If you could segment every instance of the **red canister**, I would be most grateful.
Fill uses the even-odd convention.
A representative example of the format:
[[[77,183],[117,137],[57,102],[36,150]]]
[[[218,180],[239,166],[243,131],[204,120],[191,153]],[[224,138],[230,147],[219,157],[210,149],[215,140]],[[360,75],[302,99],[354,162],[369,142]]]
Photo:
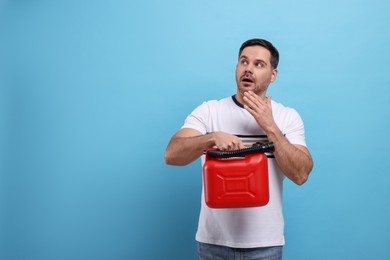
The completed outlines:
[[[222,158],[215,158],[208,156],[206,151],[206,160],[203,167],[204,191],[206,204],[211,208],[230,208],[253,207],[263,206],[267,204],[269,200],[269,190],[268,167],[267,156],[263,153],[249,154],[244,157]]]

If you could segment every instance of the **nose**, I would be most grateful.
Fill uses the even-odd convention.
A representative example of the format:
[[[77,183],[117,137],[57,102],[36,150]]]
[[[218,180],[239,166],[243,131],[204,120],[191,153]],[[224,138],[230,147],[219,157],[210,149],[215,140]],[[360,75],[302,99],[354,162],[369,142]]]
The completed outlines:
[[[245,73],[249,73],[253,74],[253,65],[250,63],[246,65],[245,68]]]
[[[245,69],[245,73],[248,73],[253,74],[253,70],[252,66],[248,65]]]

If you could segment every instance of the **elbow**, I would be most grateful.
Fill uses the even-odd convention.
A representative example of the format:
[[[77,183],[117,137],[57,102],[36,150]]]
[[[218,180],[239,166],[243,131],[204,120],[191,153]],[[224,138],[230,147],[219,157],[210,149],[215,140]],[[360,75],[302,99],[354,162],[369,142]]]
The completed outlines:
[[[305,183],[306,183],[309,177],[309,175],[313,167],[313,163],[311,162],[308,166],[307,168],[302,169],[302,170],[293,181],[296,184],[300,186],[301,186]]]
[[[183,162],[182,162],[179,160],[174,156],[170,153],[169,152],[165,152],[164,156],[164,160],[167,165],[179,166],[183,166],[187,164]]]
[[[308,175],[300,177],[299,177],[293,180],[294,183],[300,186],[301,186],[305,183],[306,183],[308,179]]]
[[[165,164],[170,165],[174,165],[174,161],[171,155],[167,152],[165,152],[164,157]]]

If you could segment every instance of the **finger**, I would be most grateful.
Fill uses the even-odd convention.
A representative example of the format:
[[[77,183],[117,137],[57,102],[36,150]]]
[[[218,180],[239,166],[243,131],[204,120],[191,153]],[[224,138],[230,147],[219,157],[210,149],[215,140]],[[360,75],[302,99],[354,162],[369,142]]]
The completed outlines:
[[[254,106],[255,106],[261,109],[263,107],[267,105],[267,103],[268,97],[266,97],[262,98],[258,96],[258,95],[251,91],[248,91],[248,96],[247,96],[249,100],[253,102]]]
[[[256,111],[251,107],[247,105],[244,105],[244,109],[247,110],[254,118],[256,115]]]
[[[269,108],[273,109],[272,108],[272,96],[269,96],[267,101],[268,103]]]
[[[254,110],[257,108],[259,108],[259,104],[256,102],[257,100],[251,96],[244,96],[243,99],[244,97],[244,101],[248,106],[249,107]]]
[[[231,141],[229,143],[229,141],[225,143],[221,146],[220,150],[228,151],[230,150],[234,150],[235,148],[235,143]]]
[[[240,143],[238,145],[238,149],[244,149],[245,147],[242,141],[240,141]]]
[[[250,91],[246,92],[245,91],[246,96],[252,103],[257,104],[258,98],[258,97],[254,92]]]
[[[239,143],[237,142],[232,142],[232,144],[230,148],[232,149],[230,150],[235,150],[239,149]]]

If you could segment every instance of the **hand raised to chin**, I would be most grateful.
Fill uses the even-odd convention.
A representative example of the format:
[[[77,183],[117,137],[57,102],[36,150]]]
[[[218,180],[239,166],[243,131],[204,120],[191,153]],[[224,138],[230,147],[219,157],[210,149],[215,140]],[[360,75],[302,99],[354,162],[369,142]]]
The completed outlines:
[[[250,91],[245,92],[243,97],[244,103],[244,107],[254,118],[260,127],[266,132],[270,129],[276,125],[273,118],[272,112],[271,97],[261,97]]]

